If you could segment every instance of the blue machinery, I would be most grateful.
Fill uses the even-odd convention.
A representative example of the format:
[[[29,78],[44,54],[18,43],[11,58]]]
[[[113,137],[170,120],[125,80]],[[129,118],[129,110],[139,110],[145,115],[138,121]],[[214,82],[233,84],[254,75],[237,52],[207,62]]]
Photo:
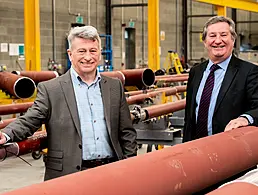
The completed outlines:
[[[102,49],[102,53],[103,59],[104,64],[98,66],[98,68],[100,72],[107,71],[112,71],[113,69],[113,63],[112,46],[112,35],[100,35],[101,38],[104,39],[104,45]]]

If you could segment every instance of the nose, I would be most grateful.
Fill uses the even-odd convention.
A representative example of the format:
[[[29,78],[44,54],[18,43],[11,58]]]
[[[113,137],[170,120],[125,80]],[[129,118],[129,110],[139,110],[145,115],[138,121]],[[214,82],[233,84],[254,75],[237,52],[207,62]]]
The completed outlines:
[[[215,42],[216,44],[221,43],[222,40],[220,35],[218,35],[217,37],[216,35]]]
[[[90,52],[85,52],[84,56],[83,56],[86,61],[90,61],[91,60],[91,56]]]

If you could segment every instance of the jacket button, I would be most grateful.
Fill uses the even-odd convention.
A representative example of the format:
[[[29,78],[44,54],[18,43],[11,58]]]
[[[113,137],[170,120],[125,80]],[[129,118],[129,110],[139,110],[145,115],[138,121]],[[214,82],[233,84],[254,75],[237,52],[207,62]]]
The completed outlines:
[[[79,143],[79,148],[82,149],[82,145],[80,144]]]
[[[82,168],[78,165],[77,167],[76,165],[76,169],[79,170]]]

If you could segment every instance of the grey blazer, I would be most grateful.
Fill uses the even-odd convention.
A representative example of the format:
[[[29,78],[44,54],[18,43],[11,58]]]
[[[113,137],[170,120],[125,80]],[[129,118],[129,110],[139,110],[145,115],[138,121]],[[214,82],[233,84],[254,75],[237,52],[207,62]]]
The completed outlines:
[[[57,78],[44,82],[38,83],[38,90],[36,99],[33,105],[27,112],[5,128],[3,132],[9,135],[12,141],[20,141],[30,136],[41,127],[42,123],[45,123],[47,134],[48,153],[45,163],[46,168],[45,175],[45,180],[47,180],[76,172],[81,170],[82,152],[82,142],[80,124],[75,96],[70,74],[70,70],[68,72]],[[125,98],[122,84],[119,80],[103,76],[102,77],[100,84],[104,108],[104,112],[109,135],[114,150],[119,160],[136,155],[137,148],[136,137],[136,132],[132,125],[129,109]]]

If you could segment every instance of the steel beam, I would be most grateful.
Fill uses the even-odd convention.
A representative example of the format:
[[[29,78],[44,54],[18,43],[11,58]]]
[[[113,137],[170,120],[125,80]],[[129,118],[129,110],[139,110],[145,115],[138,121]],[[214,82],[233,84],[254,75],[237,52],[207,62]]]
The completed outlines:
[[[152,1],[148,1],[148,67],[154,71],[160,69],[160,49],[159,30],[159,0],[150,0]]]
[[[258,12],[258,3],[254,1],[238,0],[196,0],[194,1],[205,3],[216,5],[216,6],[229,7],[237,9],[239,9],[254,12]]]
[[[24,38],[25,52],[25,56],[26,70],[31,70],[40,71],[41,69],[40,38],[40,17],[39,4],[39,0],[24,0]]]

